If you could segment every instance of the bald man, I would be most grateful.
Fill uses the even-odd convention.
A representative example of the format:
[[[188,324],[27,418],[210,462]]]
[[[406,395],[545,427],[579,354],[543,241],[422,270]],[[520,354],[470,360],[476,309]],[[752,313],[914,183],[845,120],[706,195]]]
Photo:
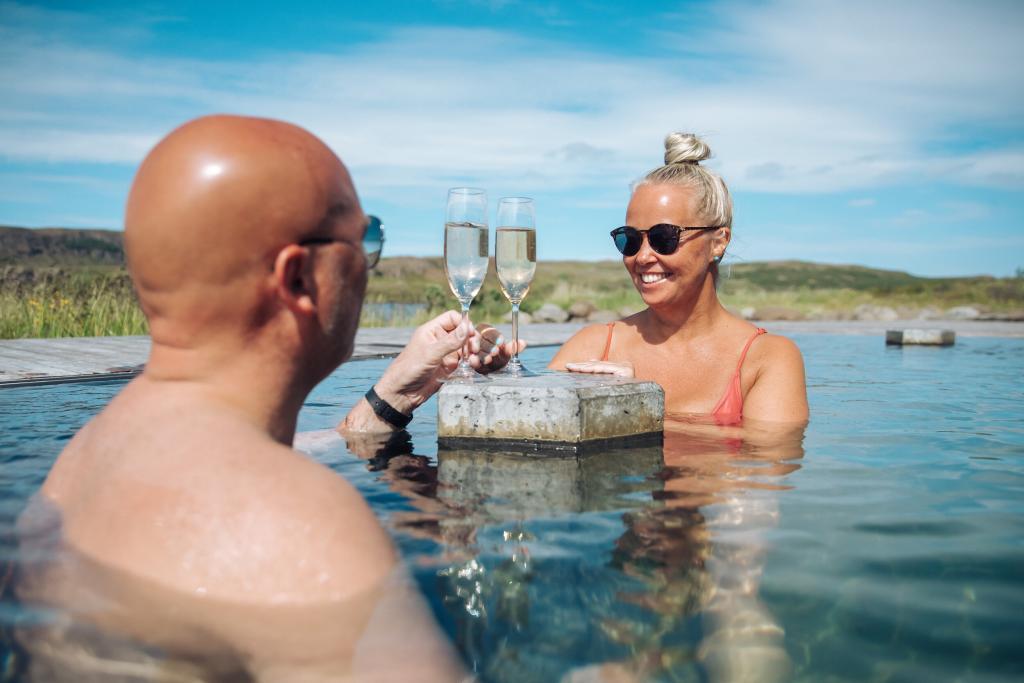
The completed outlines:
[[[461,664],[400,569],[392,543],[359,493],[341,477],[291,448],[298,412],[309,391],[350,355],[368,275],[362,242],[368,222],[344,165],[319,139],[294,125],[263,119],[216,116],[195,120],[172,132],[149,153],[138,171],[128,199],[125,224],[127,260],[152,333],[152,352],[143,372],[67,444],[21,523],[25,547],[53,560],[21,582],[23,597],[44,600],[62,609],[57,627],[31,631],[37,647],[32,666],[38,680],[88,680],[88,670],[109,681],[117,678],[107,659],[162,671],[178,667],[196,680],[459,680]],[[434,392],[474,332],[461,327],[452,311],[424,325],[375,386],[379,401],[360,401],[341,426],[350,431],[391,430]],[[66,653],[93,653],[80,661]]]

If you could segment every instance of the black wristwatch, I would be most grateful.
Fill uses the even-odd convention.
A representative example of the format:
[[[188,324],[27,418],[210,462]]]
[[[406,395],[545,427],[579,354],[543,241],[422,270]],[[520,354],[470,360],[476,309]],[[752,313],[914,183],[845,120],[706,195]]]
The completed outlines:
[[[383,399],[376,393],[375,389],[373,386],[366,392],[365,397],[375,414],[381,419],[397,429],[404,429],[412,419],[412,415],[407,415],[400,412]]]

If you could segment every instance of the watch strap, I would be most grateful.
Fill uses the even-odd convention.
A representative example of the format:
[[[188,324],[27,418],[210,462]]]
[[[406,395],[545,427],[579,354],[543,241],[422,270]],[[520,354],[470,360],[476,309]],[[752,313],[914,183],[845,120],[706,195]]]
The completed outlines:
[[[376,393],[375,389],[372,385],[366,393],[365,397],[375,414],[381,419],[397,429],[404,429],[412,419],[412,415],[407,415],[400,412],[383,399]]]

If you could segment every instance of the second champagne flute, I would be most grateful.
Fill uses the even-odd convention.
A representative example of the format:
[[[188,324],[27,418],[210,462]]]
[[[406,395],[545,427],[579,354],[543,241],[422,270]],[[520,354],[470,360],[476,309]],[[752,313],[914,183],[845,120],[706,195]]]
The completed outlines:
[[[488,270],[489,258],[487,204],[486,191],[476,188],[454,188],[449,191],[447,200],[444,245],[445,271],[451,290],[461,304],[462,324],[468,324],[470,304],[481,288]],[[465,353],[458,367],[448,378],[463,381],[484,380],[471,367]]]
[[[527,294],[536,270],[536,241],[534,204],[532,199],[523,197],[501,198],[499,203],[495,247],[495,262],[498,279],[502,290],[512,306],[512,332],[515,352],[506,367],[496,375],[501,376],[525,377],[537,374],[522,366],[518,353],[518,324],[520,304]]]

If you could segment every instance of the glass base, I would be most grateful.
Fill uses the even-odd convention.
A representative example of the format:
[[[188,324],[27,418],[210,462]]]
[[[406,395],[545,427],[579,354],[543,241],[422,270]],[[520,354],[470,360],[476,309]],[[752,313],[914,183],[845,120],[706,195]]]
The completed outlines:
[[[442,383],[480,383],[490,381],[488,377],[475,371],[467,361],[459,365],[452,373],[445,378],[438,380]]]
[[[497,378],[507,378],[530,377],[538,376],[540,373],[535,372],[527,368],[520,361],[511,361],[501,370],[490,374],[490,377]]]

